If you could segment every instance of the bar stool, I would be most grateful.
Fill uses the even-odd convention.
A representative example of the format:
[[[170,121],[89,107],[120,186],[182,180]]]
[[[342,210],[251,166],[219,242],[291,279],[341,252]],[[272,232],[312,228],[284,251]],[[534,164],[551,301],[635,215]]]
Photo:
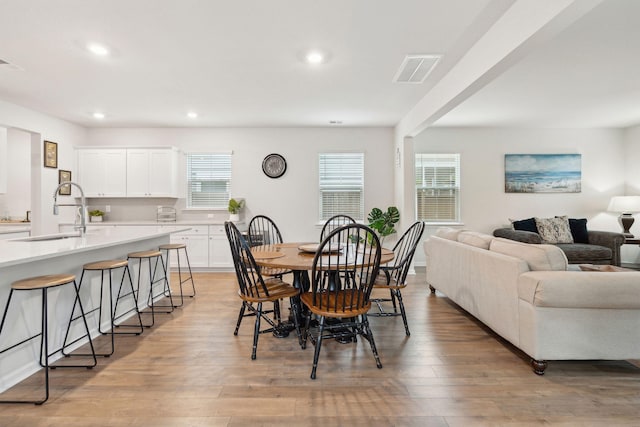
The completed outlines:
[[[193,293],[190,295],[185,295],[189,297],[194,297],[196,293],[195,286],[192,275],[192,272],[188,255],[187,248],[186,244],[180,243],[173,244],[166,244],[159,246],[159,251],[166,251],[167,265],[169,264],[169,254],[171,250],[176,250],[176,255],[178,267],[178,272],[180,288],[180,305],[174,307],[181,307],[184,303],[183,284],[189,281],[191,282]],[[182,274],[182,268],[180,260],[180,250],[183,250],[184,256],[185,257],[188,269],[188,276],[183,281]],[[185,274],[186,277],[186,271]]]
[[[152,319],[150,325],[142,325],[145,327],[152,327],[155,323],[155,313],[163,313],[167,314],[173,312],[174,306],[168,279],[167,275],[167,271],[162,254],[159,250],[148,250],[150,251],[133,252],[128,254],[128,260],[133,259],[138,259],[138,270],[137,287],[136,291],[139,296],[140,288],[140,284],[143,261],[147,260],[149,271],[149,292],[147,304],[151,309],[151,315]],[[161,295],[168,296],[170,301],[170,305],[155,305],[154,299]],[[155,283],[164,282],[163,291],[154,295],[153,290]],[[161,265],[163,276],[157,279],[156,276],[159,262]],[[157,311],[156,307],[169,309],[162,311]],[[153,268],[152,265],[153,260],[155,262]],[[148,314],[150,313],[140,312],[142,314]]]
[[[22,400],[12,400],[0,401],[0,403],[31,403],[40,405],[47,401],[49,397],[49,369],[75,367],[83,367],[90,369],[97,365],[97,361],[94,350],[93,343],[91,339],[88,326],[82,305],[79,299],[79,289],[76,283],[74,275],[68,274],[56,274],[27,278],[12,283],[9,295],[0,326],[0,335],[3,330],[14,291],[25,291],[42,290],[41,330],[40,333],[28,338],[1,351],[0,354],[24,344],[40,335],[40,350],[39,363],[45,370],[45,395],[43,399],[26,401]],[[92,352],[93,364],[87,365],[68,365],[50,366],[48,358],[62,349],[59,349],[49,354],[48,312],[48,290],[52,288],[68,284],[73,283],[75,294],[78,299],[78,303],[85,328],[87,338]],[[71,314],[75,311],[75,303]]]
[[[115,345],[114,335],[140,335],[143,331],[143,327],[141,317],[138,311],[137,296],[133,288],[133,284],[127,260],[121,259],[119,260],[106,260],[85,264],[78,287],[79,292],[84,282],[85,273],[95,271],[100,271],[101,275],[100,288],[100,299],[99,306],[86,312],[87,315],[99,309],[98,320],[98,330],[102,335],[111,334],[111,350],[107,353],[96,353],[97,356],[109,357],[114,353]],[[129,294],[133,296],[134,305],[131,309],[117,316],[117,302],[114,308],[113,297],[113,270],[122,269],[122,277],[118,290],[116,301],[120,299],[126,277],[128,277],[129,286],[131,290]],[[109,302],[110,332],[102,330],[103,304],[105,281],[105,273],[109,278]],[[115,321],[135,309],[138,319],[138,325],[115,325]],[[74,341],[67,343],[68,338],[72,322],[79,319],[72,316],[69,321],[65,338],[63,349],[63,353],[68,345],[70,345],[83,337],[81,337]],[[139,329],[137,331],[127,332],[115,332],[116,327],[126,327]],[[74,306],[79,301],[77,297]]]

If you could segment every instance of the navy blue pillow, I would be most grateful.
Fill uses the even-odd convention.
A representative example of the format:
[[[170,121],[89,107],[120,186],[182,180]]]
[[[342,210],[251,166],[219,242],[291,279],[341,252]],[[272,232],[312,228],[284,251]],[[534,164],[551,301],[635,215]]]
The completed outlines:
[[[577,219],[571,219],[570,217],[569,222],[570,230],[575,243],[582,243],[589,244],[588,238],[587,223],[587,218]]]
[[[522,220],[514,221],[512,223],[514,230],[528,231],[531,232],[538,233],[538,231],[534,217]]]

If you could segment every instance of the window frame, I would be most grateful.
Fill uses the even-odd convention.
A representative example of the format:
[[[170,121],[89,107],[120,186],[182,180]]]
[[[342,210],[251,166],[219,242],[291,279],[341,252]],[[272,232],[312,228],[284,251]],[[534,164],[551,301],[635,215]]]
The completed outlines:
[[[460,153],[415,153],[414,161],[415,203],[415,218],[426,223],[435,224],[461,224],[461,196],[460,167],[461,157]],[[420,207],[427,202],[420,201],[421,191],[432,192],[432,195],[426,195],[422,197],[431,197],[444,200],[442,207],[435,207],[434,211],[449,211],[453,215],[442,218],[438,212],[435,216],[429,216],[426,207]],[[429,167],[434,169],[431,180],[431,185],[426,185],[427,171]],[[438,173],[438,169],[453,168],[453,173],[448,172],[449,179],[445,176],[447,172]],[[446,202],[447,198],[453,198],[453,202]]]
[[[232,168],[233,164],[232,153],[228,152],[189,152],[185,154],[186,200],[186,210],[227,210],[231,192]],[[209,182],[212,189],[224,187],[224,191],[218,191],[202,192],[200,199],[202,200],[194,205],[194,195],[193,186],[196,182],[200,182],[201,187],[203,182]],[[201,172],[209,173],[210,175],[195,179],[192,177],[194,165],[193,158],[199,156],[210,158],[200,162],[203,164],[198,166]],[[205,172],[204,167],[209,167],[213,169]],[[213,203],[210,204],[203,204],[209,201]],[[216,196],[216,194],[222,194],[222,197]]]
[[[318,154],[318,211],[319,223],[323,223],[336,214],[343,214],[351,216],[357,221],[364,221],[365,183],[365,152],[323,152]],[[338,193],[348,193],[358,194],[358,202],[342,209]],[[333,206],[327,207],[324,201],[333,194],[337,202]],[[340,159],[339,165],[335,162]],[[344,167],[348,167],[346,173]]]

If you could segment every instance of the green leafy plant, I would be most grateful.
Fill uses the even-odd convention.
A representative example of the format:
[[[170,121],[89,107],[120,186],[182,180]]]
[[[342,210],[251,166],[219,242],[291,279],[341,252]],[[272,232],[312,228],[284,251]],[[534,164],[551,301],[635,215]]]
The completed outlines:
[[[373,229],[378,235],[381,245],[386,236],[396,233],[396,230],[394,226],[400,219],[400,215],[399,211],[395,206],[387,207],[387,211],[385,212],[378,208],[373,208],[367,218],[369,222],[369,227]]]
[[[241,199],[237,200],[233,198],[232,197],[229,201],[228,206],[228,211],[232,214],[239,214],[242,209],[243,209],[245,204],[245,200]]]
[[[104,216],[105,212],[104,212],[100,210],[92,210],[88,212],[89,216]]]

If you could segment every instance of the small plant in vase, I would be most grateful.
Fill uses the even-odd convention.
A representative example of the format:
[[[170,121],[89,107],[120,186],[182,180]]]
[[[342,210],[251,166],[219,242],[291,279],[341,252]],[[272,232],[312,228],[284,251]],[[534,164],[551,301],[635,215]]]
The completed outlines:
[[[100,210],[92,210],[90,211],[89,212],[90,222],[102,222],[103,220],[104,212]]]
[[[230,198],[228,205],[228,211],[230,212],[230,216],[229,221],[240,221],[240,212],[244,207],[245,203],[245,199],[238,199]]]

